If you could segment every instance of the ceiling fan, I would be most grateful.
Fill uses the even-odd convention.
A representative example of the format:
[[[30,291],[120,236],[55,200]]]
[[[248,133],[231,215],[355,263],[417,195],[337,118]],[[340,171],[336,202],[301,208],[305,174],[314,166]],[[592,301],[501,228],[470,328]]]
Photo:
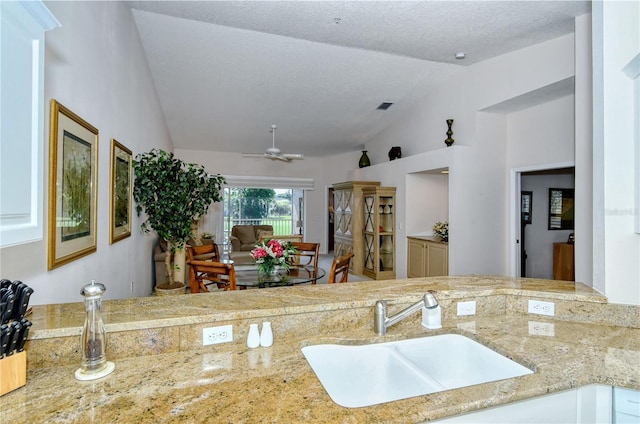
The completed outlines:
[[[278,125],[271,125],[272,141],[272,147],[268,148],[265,153],[260,154],[246,153],[241,154],[244,157],[262,157],[267,158],[273,160],[279,160],[283,161],[288,162],[295,159],[302,159],[304,158],[303,154],[295,154],[281,153],[281,150],[275,146],[275,132]]]

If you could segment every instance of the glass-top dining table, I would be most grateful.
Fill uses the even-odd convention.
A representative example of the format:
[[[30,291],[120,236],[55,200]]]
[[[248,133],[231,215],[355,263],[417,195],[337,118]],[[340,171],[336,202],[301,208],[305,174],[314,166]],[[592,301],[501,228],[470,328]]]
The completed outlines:
[[[264,288],[290,286],[309,283],[313,283],[325,276],[326,272],[323,268],[310,266],[290,266],[288,271],[279,268],[277,274],[265,276],[259,274],[257,266],[253,263],[248,265],[238,265],[234,266],[236,275],[236,285],[238,289],[257,288]]]

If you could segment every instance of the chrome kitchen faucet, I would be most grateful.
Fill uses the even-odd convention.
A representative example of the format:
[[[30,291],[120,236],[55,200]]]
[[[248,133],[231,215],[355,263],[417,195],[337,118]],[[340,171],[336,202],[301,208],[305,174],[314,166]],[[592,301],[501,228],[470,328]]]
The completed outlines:
[[[406,318],[419,310],[423,309],[423,314],[422,325],[427,328],[434,329],[441,328],[441,309],[434,291],[427,291],[421,300],[412,305],[391,317],[387,317],[387,301],[383,300],[377,300],[374,309],[374,331],[379,335],[385,335],[388,328]]]

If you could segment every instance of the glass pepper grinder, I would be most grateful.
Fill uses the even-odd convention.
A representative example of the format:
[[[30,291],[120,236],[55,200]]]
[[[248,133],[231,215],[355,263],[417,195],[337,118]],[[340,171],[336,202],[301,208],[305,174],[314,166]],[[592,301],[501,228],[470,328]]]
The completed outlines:
[[[82,363],[80,368],[76,370],[75,375],[76,379],[81,380],[91,380],[103,377],[111,373],[115,368],[115,364],[106,360],[106,333],[101,313],[101,299],[106,289],[104,285],[93,280],[89,284],[85,285],[80,292],[85,298],[86,317],[81,337]]]

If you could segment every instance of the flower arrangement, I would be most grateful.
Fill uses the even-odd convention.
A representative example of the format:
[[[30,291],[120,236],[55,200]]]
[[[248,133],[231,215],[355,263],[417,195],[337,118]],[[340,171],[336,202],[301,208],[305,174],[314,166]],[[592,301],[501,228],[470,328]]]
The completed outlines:
[[[271,274],[278,266],[288,271],[290,261],[289,258],[296,254],[297,250],[292,246],[291,242],[285,242],[275,239],[269,239],[257,244],[251,252],[251,256],[255,259],[260,274],[266,275]]]
[[[433,231],[434,235],[438,237],[444,242],[448,242],[448,237],[449,225],[448,221],[443,222],[437,221],[433,227]]]

